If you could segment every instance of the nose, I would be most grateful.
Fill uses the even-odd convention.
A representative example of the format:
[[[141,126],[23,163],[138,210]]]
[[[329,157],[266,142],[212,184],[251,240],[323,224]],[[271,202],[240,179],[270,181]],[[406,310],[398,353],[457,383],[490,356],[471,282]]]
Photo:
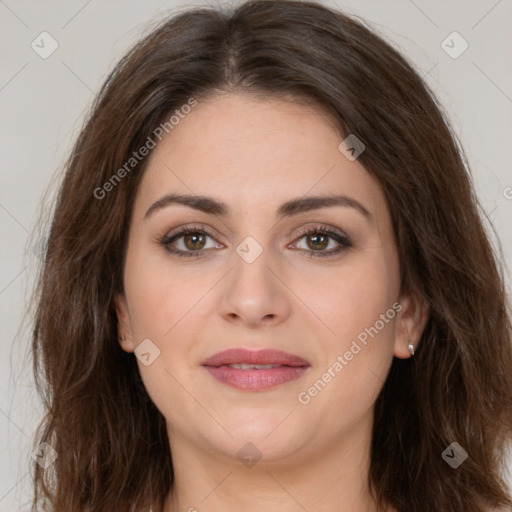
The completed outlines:
[[[234,267],[227,277],[222,290],[222,298],[219,303],[219,311],[223,318],[232,323],[238,323],[250,328],[267,327],[284,322],[289,316],[291,312],[290,292],[286,285],[279,267],[271,258],[268,250],[263,250],[262,254],[255,260],[250,263],[246,261],[235,252],[233,253]]]

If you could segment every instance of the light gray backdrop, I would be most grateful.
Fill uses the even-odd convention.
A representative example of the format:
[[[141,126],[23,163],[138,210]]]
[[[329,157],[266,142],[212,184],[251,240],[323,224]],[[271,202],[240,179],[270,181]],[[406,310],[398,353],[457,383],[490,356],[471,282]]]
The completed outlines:
[[[29,360],[26,356],[27,335],[19,329],[33,279],[37,257],[25,248],[39,245],[39,239],[32,232],[42,195],[62,165],[93,96],[114,64],[127,48],[163,16],[172,11],[205,2],[93,0],[52,1],[0,0],[0,149],[1,153],[0,224],[1,231],[0,274],[0,512],[27,511],[31,490],[28,466],[32,449],[32,437],[40,412],[34,391]],[[489,220],[494,224],[509,267],[512,259],[512,229],[511,121],[512,101],[511,73],[512,63],[511,24],[512,4],[510,0],[448,1],[400,0],[340,0],[324,2],[363,17],[407,55],[441,99],[468,155],[478,194]]]

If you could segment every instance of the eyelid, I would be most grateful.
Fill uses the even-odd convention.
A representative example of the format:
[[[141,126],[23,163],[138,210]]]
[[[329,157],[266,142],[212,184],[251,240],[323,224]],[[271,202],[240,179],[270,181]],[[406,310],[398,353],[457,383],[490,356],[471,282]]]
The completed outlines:
[[[311,224],[300,229],[296,237],[302,237],[312,232],[321,232],[332,233],[337,235],[341,238],[349,240],[351,238],[338,228],[325,224],[321,223],[319,224]]]
[[[216,231],[213,228],[205,224],[197,223],[191,223],[193,224],[188,224],[184,226],[180,226],[169,231],[165,233],[165,238],[171,238],[176,235],[180,234],[184,231],[190,231],[194,230],[198,231],[203,232],[208,235],[213,237],[212,231]]]
[[[185,236],[190,233],[200,233],[209,238],[215,241],[215,243],[225,245],[224,243],[218,240],[219,236],[211,232],[215,230],[209,226],[201,224],[194,224],[182,226],[176,228],[168,232],[162,237],[160,237],[159,242],[164,245],[169,245],[173,242]],[[187,252],[205,252],[205,250],[200,251],[184,251]]]

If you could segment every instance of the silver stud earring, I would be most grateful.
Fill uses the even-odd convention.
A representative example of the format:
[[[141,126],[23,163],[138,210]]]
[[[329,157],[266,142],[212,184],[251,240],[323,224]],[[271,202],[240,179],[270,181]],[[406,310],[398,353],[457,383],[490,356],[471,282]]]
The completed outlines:
[[[408,348],[411,354],[411,356],[414,356],[414,347],[412,343],[411,342],[408,344]]]

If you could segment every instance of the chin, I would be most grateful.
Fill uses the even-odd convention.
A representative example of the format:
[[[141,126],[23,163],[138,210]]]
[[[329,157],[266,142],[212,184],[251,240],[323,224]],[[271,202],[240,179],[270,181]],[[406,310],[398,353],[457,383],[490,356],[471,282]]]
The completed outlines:
[[[208,435],[212,431],[204,433],[210,444],[215,444],[218,449],[227,453],[231,456],[235,453],[240,458],[246,450],[250,456],[254,450],[255,457],[261,451],[262,462],[268,462],[277,461],[291,457],[306,443],[305,439],[307,430],[298,427],[295,416],[296,412],[290,413],[293,409],[285,410],[281,409],[277,415],[275,410],[266,412],[260,410],[244,411],[229,418],[219,419],[233,437],[226,435],[215,436],[215,440]]]

